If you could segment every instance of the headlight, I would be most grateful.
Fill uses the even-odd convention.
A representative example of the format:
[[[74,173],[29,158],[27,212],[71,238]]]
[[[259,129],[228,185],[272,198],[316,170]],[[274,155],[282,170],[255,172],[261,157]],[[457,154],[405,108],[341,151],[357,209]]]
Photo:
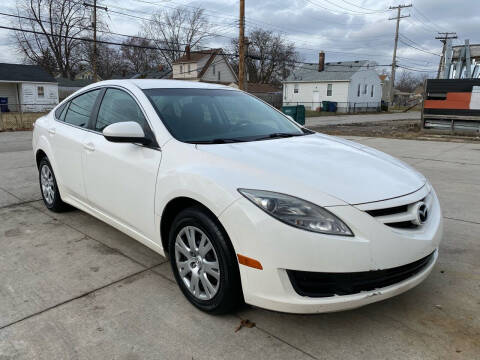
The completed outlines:
[[[240,193],[253,203],[273,217],[289,225],[306,230],[314,232],[335,235],[354,236],[349,227],[333,214],[324,208],[301,199],[288,195],[267,191],[243,189],[238,189]]]

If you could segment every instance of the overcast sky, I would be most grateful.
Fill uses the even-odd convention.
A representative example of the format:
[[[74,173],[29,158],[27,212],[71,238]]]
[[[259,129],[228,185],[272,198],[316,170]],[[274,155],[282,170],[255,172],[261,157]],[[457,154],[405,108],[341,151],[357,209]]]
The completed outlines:
[[[394,0],[389,1],[375,0],[246,0],[246,21],[247,31],[259,27],[283,33],[289,41],[294,42],[303,60],[309,62],[318,62],[318,50],[326,51],[326,61],[359,60],[372,60],[381,65],[391,64],[394,38],[395,22],[387,18],[396,16],[396,11],[388,11],[388,7],[409,2]],[[463,43],[465,39],[470,39],[470,43],[480,43],[479,36],[475,37],[480,27],[480,0],[414,0],[412,8],[402,9],[402,15],[411,15],[401,20],[398,64],[420,71],[434,71],[438,66],[441,43],[435,37],[438,31],[456,31],[459,37],[455,44]],[[181,6],[193,7],[199,6],[205,9],[213,28],[217,29],[218,36],[210,39],[202,45],[207,46],[225,46],[238,32],[238,0],[205,0],[201,1],[173,0],[145,0],[151,4],[136,0],[98,0],[99,4],[106,6],[110,9],[141,17],[148,17],[151,13],[160,9]],[[141,30],[141,20],[109,12],[107,20],[111,32],[134,35]],[[22,63],[22,57],[15,53],[13,34],[8,30],[0,29],[0,62]],[[2,12],[14,13],[16,0],[2,0]],[[8,26],[12,19],[1,15],[1,25]],[[112,37],[112,40],[121,41],[122,37]]]

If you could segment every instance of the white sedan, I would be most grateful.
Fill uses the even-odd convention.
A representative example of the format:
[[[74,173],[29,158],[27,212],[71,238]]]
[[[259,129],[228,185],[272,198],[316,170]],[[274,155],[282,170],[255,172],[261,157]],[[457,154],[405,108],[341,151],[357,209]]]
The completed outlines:
[[[256,306],[284,312],[301,313],[326,312],[354,308],[399,294],[422,282],[431,271],[437,259],[442,232],[442,215],[436,193],[425,177],[399,160],[363,145],[310,131],[300,126],[279,111],[250,95],[226,86],[171,80],[120,80],[95,83],[76,92],[35,123],[33,145],[44,203],[51,211],[63,211],[72,206],[99,218],[159,253],[169,257],[174,275],[182,292],[193,305],[207,312],[222,313],[230,311],[243,301]]]

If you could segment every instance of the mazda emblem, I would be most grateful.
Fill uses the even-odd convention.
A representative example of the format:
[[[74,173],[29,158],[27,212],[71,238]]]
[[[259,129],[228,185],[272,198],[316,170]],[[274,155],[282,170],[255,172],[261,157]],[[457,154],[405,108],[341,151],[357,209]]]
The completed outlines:
[[[423,202],[420,202],[416,204],[415,208],[416,218],[412,222],[417,225],[421,225],[425,223],[427,221],[428,215],[428,209],[427,205]]]

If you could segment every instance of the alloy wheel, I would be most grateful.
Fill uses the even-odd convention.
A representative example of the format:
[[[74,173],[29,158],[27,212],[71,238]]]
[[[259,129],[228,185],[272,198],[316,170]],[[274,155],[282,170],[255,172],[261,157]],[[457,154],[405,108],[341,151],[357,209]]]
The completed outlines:
[[[55,187],[54,182],[53,175],[48,165],[43,165],[41,169],[41,178],[40,176],[42,192],[45,200],[49,205],[53,204],[54,200],[55,192]]]
[[[217,294],[220,283],[220,268],[217,255],[211,241],[203,231],[194,226],[186,226],[179,231],[175,241],[175,260],[179,275],[186,287],[194,297],[200,300],[210,300]]]

